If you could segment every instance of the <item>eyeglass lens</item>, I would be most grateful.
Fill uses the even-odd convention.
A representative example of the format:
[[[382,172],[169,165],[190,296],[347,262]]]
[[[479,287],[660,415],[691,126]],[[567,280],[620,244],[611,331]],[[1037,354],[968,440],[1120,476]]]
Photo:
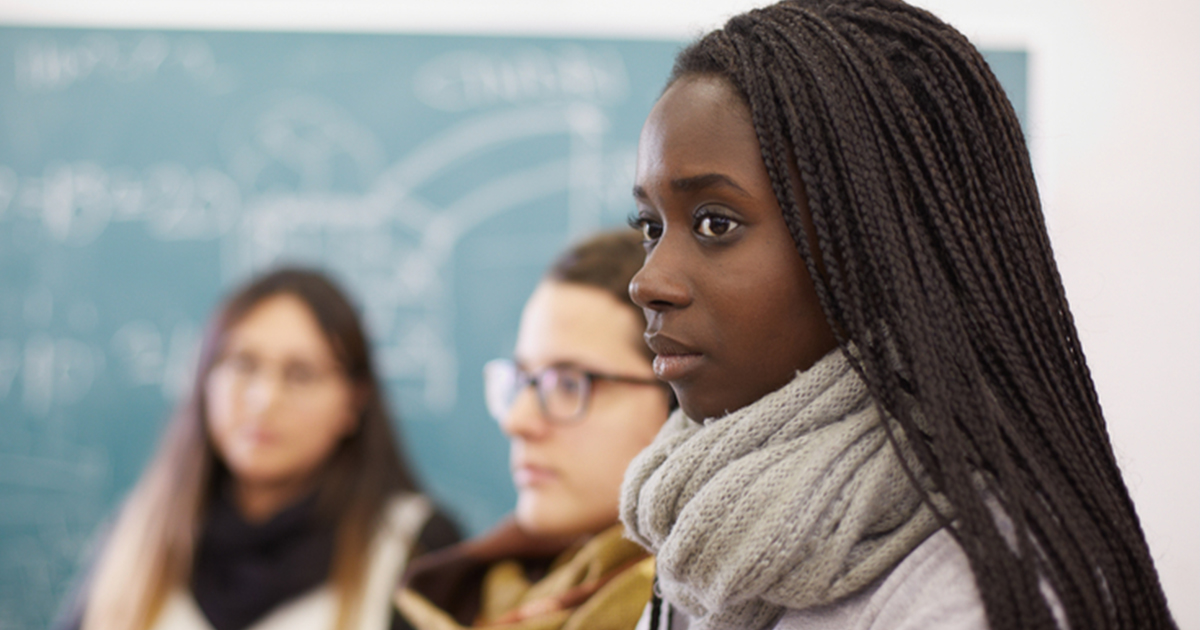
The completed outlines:
[[[485,394],[489,413],[498,421],[503,420],[509,413],[518,395],[529,384],[534,384],[541,410],[548,419],[559,421],[569,421],[578,418],[585,408],[590,390],[590,382],[586,373],[579,369],[562,366],[552,366],[532,375],[526,373],[511,361],[499,358],[485,365]]]

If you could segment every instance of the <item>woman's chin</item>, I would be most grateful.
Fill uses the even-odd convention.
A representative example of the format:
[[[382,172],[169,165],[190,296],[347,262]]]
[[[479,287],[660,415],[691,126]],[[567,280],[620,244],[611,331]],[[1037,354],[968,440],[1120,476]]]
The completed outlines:
[[[531,534],[550,537],[565,537],[588,536],[598,533],[617,523],[618,519],[615,513],[609,518],[583,514],[566,506],[555,506],[539,505],[522,497],[518,502],[516,513],[516,520],[521,529]]]
[[[516,520],[521,529],[531,534],[550,536],[555,536],[565,531],[562,515],[544,505],[545,501],[539,501],[540,497],[531,497],[532,492],[525,491],[519,496],[516,514]]]

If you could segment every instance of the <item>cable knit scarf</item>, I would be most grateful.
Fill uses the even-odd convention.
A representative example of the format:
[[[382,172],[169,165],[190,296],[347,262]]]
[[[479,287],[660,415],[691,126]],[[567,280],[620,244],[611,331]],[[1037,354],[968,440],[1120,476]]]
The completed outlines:
[[[628,536],[656,554],[659,585],[664,598],[690,615],[693,630],[769,628],[786,609],[801,609],[831,603],[858,591],[888,571],[939,527],[936,518],[904,471],[896,450],[890,446],[878,407],[842,352],[836,349],[784,387],[727,416],[696,423],[677,410],[651,445],[630,464],[622,487],[621,514]]]

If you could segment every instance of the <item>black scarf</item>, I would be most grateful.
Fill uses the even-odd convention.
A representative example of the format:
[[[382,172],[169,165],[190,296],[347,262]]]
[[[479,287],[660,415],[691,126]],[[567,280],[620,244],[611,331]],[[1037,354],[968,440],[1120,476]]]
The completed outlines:
[[[222,492],[211,504],[197,551],[191,585],[194,598],[204,615],[216,630],[241,630],[256,622],[277,606],[295,598],[325,582],[329,576],[333,553],[334,531],[332,524],[319,519],[315,512],[316,496],[310,496],[290,506],[263,523],[249,523],[239,513],[228,492]]]

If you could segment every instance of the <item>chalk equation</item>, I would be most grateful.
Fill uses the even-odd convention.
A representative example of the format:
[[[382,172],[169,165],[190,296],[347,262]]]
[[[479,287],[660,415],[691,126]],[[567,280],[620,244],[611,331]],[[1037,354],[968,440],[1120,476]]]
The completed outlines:
[[[530,46],[499,56],[468,50],[454,52],[435,59],[423,66],[417,74],[414,83],[414,93],[426,104],[436,109],[457,112],[503,104],[572,100],[599,103],[619,103],[627,97],[630,88],[624,58],[613,49],[594,49],[576,45],[563,45],[551,50]]]
[[[30,220],[41,224],[54,242],[76,247],[88,245],[100,237],[112,222],[143,222],[153,237],[165,240],[201,240],[218,238],[235,224],[241,205],[241,194],[238,186],[228,175],[211,168],[187,169],[177,163],[165,162],[155,164],[139,171],[123,167],[105,167],[90,161],[50,163],[39,175],[20,178],[9,168],[0,166],[0,212],[7,208],[0,220]]]
[[[52,92],[65,90],[90,79],[107,80],[125,83],[153,80],[162,72],[174,70],[184,73],[196,80],[227,88],[230,81],[228,71],[219,66],[211,48],[203,38],[194,36],[170,37],[155,33],[136,34],[131,37],[119,37],[109,34],[95,33],[85,35],[77,41],[68,43],[48,37],[34,39],[16,50],[14,61],[14,81],[17,91],[25,93]]]

